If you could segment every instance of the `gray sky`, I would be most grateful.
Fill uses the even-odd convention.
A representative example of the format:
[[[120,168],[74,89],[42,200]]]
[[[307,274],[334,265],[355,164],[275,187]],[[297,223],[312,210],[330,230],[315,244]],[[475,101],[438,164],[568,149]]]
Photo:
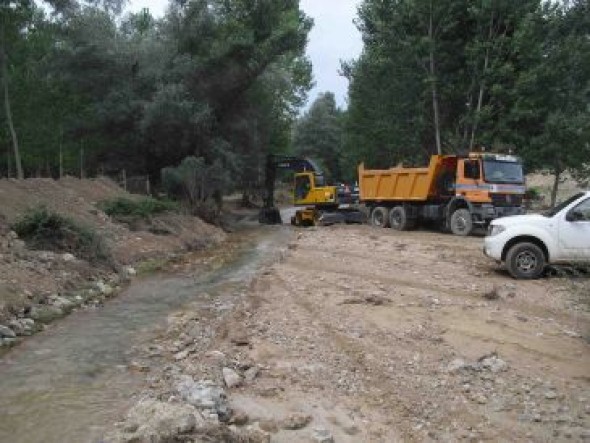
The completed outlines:
[[[308,54],[313,63],[316,86],[310,93],[310,103],[314,100],[318,93],[329,91],[334,92],[339,106],[346,107],[347,92],[348,84],[347,80],[339,76],[340,60],[348,60],[358,57],[362,49],[362,42],[360,34],[353,23],[360,0],[301,0],[301,7],[307,15],[314,19],[315,25],[311,32],[308,47]]]
[[[338,75],[341,60],[348,60],[358,57],[362,49],[362,43],[360,35],[353,23],[360,0],[301,0],[301,7],[307,15],[314,19],[315,25],[310,35],[308,47],[308,54],[313,64],[316,87],[308,94],[310,103],[316,98],[318,93],[329,91],[334,92],[339,106],[346,107],[347,91],[348,84],[346,80]],[[129,9],[133,11],[149,8],[152,14],[157,17],[162,16],[167,4],[167,0],[131,0]]]

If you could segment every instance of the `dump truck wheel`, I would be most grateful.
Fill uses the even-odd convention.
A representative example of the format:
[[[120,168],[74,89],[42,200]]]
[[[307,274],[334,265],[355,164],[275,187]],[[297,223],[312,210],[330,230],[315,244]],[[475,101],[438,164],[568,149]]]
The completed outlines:
[[[406,209],[402,206],[395,206],[391,211],[389,217],[389,223],[392,228],[399,231],[403,231],[410,228],[410,224],[407,215]]]
[[[510,274],[517,279],[536,279],[541,275],[545,267],[546,261],[543,251],[536,245],[532,243],[524,242],[522,243],[518,243],[511,247],[506,256],[506,266]]]
[[[450,224],[451,230],[455,235],[466,236],[470,235],[473,229],[473,222],[471,214],[468,209],[457,209],[452,215]]]
[[[389,212],[387,208],[383,207],[375,207],[371,213],[370,221],[372,225],[378,227],[385,228],[389,226]]]

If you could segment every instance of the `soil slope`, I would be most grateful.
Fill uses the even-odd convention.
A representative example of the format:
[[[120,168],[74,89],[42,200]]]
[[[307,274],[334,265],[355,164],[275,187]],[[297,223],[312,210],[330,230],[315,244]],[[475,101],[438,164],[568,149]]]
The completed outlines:
[[[145,222],[142,230],[131,231],[126,225],[117,223],[95,206],[98,202],[123,196],[131,199],[139,197],[127,193],[110,180],[105,178],[83,180],[68,177],[58,181],[50,179],[29,179],[20,181],[12,179],[0,179],[0,323],[11,316],[24,317],[32,305],[50,303],[58,296],[92,282],[109,281],[116,285],[119,279],[115,272],[115,268],[123,269],[140,261],[152,258],[167,258],[179,252],[204,248],[222,241],[226,237],[223,231],[194,217],[165,213]],[[50,251],[32,251],[10,230],[10,226],[27,211],[42,206],[68,217],[98,233],[105,241],[113,257],[112,263],[115,267],[93,265],[70,254],[57,254]]]

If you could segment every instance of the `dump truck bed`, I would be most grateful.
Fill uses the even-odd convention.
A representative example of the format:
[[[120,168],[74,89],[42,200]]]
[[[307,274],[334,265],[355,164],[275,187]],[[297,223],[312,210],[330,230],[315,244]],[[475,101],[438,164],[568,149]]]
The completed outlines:
[[[443,156],[434,155],[431,159],[429,167],[425,168],[409,168],[397,167],[384,170],[373,170],[365,169],[363,164],[360,165],[358,170],[360,194],[360,201],[427,201],[431,195],[434,195],[436,188],[435,182],[441,168]]]

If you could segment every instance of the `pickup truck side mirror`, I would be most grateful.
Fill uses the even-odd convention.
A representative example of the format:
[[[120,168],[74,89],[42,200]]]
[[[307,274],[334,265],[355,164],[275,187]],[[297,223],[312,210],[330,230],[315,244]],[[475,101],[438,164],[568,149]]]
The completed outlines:
[[[566,216],[566,220],[570,222],[574,222],[584,220],[584,215],[580,210],[574,209],[570,211],[569,211]]]

